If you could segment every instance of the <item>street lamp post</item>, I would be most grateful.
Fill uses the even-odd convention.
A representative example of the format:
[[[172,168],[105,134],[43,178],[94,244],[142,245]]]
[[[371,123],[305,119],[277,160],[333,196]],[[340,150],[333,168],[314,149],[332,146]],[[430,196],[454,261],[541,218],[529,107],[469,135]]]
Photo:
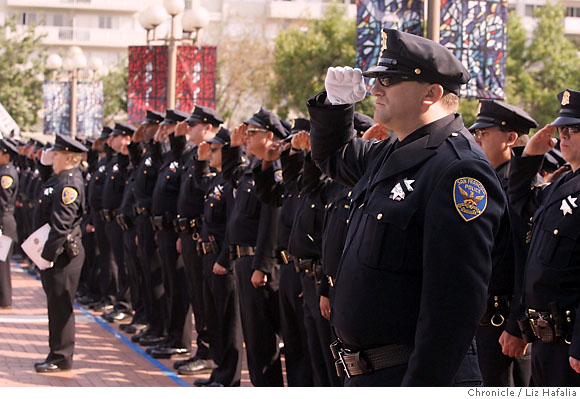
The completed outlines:
[[[146,31],[148,44],[156,40],[155,32],[157,27],[170,17],[171,19],[171,25],[169,37],[163,40],[168,46],[167,100],[166,101],[168,110],[175,108],[176,92],[177,52],[178,45],[182,42],[192,42],[195,46],[201,29],[208,25],[209,21],[209,13],[202,7],[198,7],[184,12],[185,6],[184,0],[164,0],[163,6],[157,5],[152,5],[139,15],[139,22]],[[184,35],[180,38],[177,37],[177,28],[176,19],[182,12],[182,28]],[[153,30],[153,39],[150,39],[150,31]]]

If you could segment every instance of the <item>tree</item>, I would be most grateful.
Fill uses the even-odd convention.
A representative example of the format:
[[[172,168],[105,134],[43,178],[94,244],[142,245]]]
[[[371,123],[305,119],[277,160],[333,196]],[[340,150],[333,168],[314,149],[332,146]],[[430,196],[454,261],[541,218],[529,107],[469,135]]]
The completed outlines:
[[[356,53],[356,24],[352,21],[344,18],[345,10],[335,5],[330,5],[323,19],[309,21],[305,27],[296,26],[280,32],[275,42],[273,71],[274,75],[270,88],[271,107],[276,108],[279,116],[286,118],[290,111],[300,114],[306,114],[306,101],[313,95],[324,90],[324,82],[327,69],[332,66],[354,65]],[[358,105],[358,109],[372,112],[373,99],[369,98],[362,103]]]
[[[125,116],[128,108],[128,62],[126,58],[122,60],[115,66],[109,70],[109,73],[101,78],[103,83],[104,97],[104,104],[103,108],[104,114],[104,126],[119,118],[121,115]]]
[[[511,13],[508,26],[508,57],[506,67],[507,78],[506,83],[506,93],[508,102],[520,106],[536,119],[541,127],[554,120],[558,113],[560,105],[555,94],[567,88],[576,88],[580,77],[578,53],[573,43],[564,36],[564,8],[558,4],[549,3],[537,9],[535,15],[538,19],[538,24],[533,33],[532,41],[527,45],[525,31],[519,18]]]
[[[4,24],[0,29],[0,101],[19,126],[25,129],[36,123],[38,118],[38,113],[43,106],[42,85],[44,78],[44,64],[46,56],[46,51],[41,45],[42,36],[35,34],[35,26],[17,27],[17,19],[14,17],[6,20]]]

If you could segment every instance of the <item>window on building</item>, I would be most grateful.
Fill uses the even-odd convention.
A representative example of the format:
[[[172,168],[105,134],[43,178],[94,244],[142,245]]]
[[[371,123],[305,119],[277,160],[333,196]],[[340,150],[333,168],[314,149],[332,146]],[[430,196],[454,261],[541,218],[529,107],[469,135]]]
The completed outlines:
[[[191,10],[192,8],[192,0],[185,0],[185,9],[187,10]]]
[[[541,8],[541,6],[539,5],[534,5],[529,4],[525,5],[525,16],[528,17],[534,17],[536,9]]]
[[[111,16],[101,16],[103,15],[99,16],[99,25],[98,25],[100,29],[112,29],[113,27],[113,17]]]
[[[26,12],[22,12],[19,16],[19,23],[22,25],[31,25],[38,24],[40,21],[40,15],[37,13]]]
[[[566,12],[565,16],[568,17],[575,17],[580,18],[580,8],[578,7],[566,7]]]

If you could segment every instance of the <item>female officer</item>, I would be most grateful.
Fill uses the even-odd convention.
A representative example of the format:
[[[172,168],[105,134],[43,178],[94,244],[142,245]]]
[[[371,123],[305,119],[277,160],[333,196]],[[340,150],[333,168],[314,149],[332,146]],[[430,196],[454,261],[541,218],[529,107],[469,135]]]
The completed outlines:
[[[82,159],[82,153],[88,151],[82,144],[71,138],[57,134],[55,144],[50,151],[47,163],[51,164],[56,175],[47,181],[38,205],[36,225],[50,224],[50,232],[41,256],[51,263],[51,267],[41,272],[41,280],[47,299],[49,326],[49,339],[50,353],[44,361],[35,363],[36,372],[56,372],[72,368],[75,329],[73,304],[84,259],[84,250],[82,245],[80,225],[85,205],[84,181],[79,166]]]

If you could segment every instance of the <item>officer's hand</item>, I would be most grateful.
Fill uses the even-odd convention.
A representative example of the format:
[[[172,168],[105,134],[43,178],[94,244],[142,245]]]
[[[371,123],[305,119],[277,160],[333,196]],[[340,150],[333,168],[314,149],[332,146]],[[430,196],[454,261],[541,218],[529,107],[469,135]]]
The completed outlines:
[[[233,147],[238,147],[244,144],[245,135],[246,133],[247,125],[243,124],[241,124],[236,127],[232,133],[230,140],[230,146]]]
[[[176,249],[178,254],[181,254],[182,247],[181,246],[181,238],[178,238],[176,242]]]
[[[334,105],[347,104],[352,104],[360,101],[364,99],[366,93],[366,89],[363,77],[362,72],[359,68],[354,69],[348,66],[344,67],[331,67],[328,69],[325,81],[325,85],[328,100]]]
[[[267,147],[264,153],[264,156],[263,161],[268,162],[273,162],[279,159],[280,159],[280,155],[282,150],[282,143],[280,142],[274,142],[267,146]]]
[[[135,245],[138,246],[139,246],[139,242],[138,235],[135,235]]]
[[[267,276],[263,271],[259,270],[254,270],[251,277],[251,282],[255,289],[262,286],[265,286],[267,282]]]
[[[556,143],[556,139],[552,139],[552,135],[553,135],[557,127],[550,125],[546,125],[546,126],[533,135],[527,143],[523,152],[523,156],[528,156],[543,155],[549,151],[554,147]]]
[[[93,225],[89,224],[87,224],[86,227],[86,232],[89,233],[94,233],[95,231],[95,229]]]
[[[213,273],[217,275],[226,275],[228,271],[227,270],[227,269],[218,263],[216,262],[213,267]]]
[[[563,165],[563,166],[559,168],[554,172],[545,176],[544,179],[545,183],[553,183],[557,181],[562,175],[571,170],[571,167],[568,165]]]
[[[499,339],[499,342],[502,348],[502,353],[507,356],[512,358],[524,356],[527,348],[528,344],[525,343],[523,339],[514,336],[504,330]]]
[[[211,148],[210,144],[206,142],[203,142],[198,145],[197,150],[197,157],[199,161],[206,161],[210,159],[211,153]]]
[[[144,134],[146,129],[146,125],[140,125],[135,131],[132,136],[131,139],[132,142],[137,143],[142,142],[144,139]]]
[[[383,125],[378,123],[369,128],[363,135],[362,138],[366,140],[376,139],[377,140],[383,140],[389,137],[389,133],[387,128]]]
[[[324,296],[320,296],[320,305],[319,303],[321,314],[325,319],[330,320],[330,303],[329,298],[328,298]]]
[[[293,148],[303,150],[310,151],[310,138],[309,134],[305,131],[301,131],[297,133],[292,137],[291,144]]]
[[[577,359],[571,356],[569,358],[569,362],[571,367],[576,373],[580,373],[580,360]]]
[[[189,126],[188,122],[186,122],[185,120],[177,123],[175,131],[175,135],[176,137],[181,136],[185,136],[188,130]]]

